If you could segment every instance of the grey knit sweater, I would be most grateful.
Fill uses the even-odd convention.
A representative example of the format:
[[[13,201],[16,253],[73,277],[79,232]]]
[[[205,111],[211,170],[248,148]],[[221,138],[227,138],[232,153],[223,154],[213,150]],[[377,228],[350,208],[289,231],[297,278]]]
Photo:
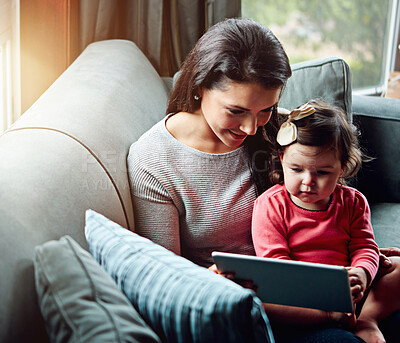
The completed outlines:
[[[213,154],[202,152],[187,146],[175,139],[167,130],[164,119],[154,126],[129,148],[128,164],[134,208],[135,222],[135,232],[205,267],[212,265],[211,251],[223,251],[247,254],[254,254],[251,238],[251,216],[256,193],[243,147],[231,152],[222,154]]]

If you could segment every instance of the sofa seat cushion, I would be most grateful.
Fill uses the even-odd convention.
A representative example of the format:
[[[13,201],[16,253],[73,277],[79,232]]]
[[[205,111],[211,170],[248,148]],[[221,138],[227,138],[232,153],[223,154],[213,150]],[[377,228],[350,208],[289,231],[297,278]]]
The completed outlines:
[[[58,241],[50,241],[37,247],[34,264],[35,268],[35,279],[41,312],[45,321],[47,332],[51,342],[161,342],[156,335],[143,320],[127,299],[119,290],[114,281],[100,266],[87,251],[83,249],[70,236],[64,236]]]
[[[146,239],[124,228],[93,211],[89,210],[86,214],[86,223],[85,232],[91,253],[114,279],[141,315],[163,341],[176,342],[274,342],[267,317],[260,301],[251,290],[246,289],[227,279],[193,263]]]

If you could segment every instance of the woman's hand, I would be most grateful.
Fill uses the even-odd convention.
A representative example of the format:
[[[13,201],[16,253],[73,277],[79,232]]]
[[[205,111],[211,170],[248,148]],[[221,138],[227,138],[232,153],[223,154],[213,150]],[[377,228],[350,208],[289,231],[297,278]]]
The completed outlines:
[[[349,330],[351,330],[355,328],[357,321],[356,317],[354,313],[347,313],[331,312],[327,312],[328,317],[330,322],[331,322],[335,323],[338,327],[343,328]]]
[[[216,264],[211,265],[208,269],[209,270],[217,274],[220,274],[217,268]]]
[[[236,279],[235,274],[233,273],[221,273],[217,268],[216,264],[213,264],[207,269],[226,278],[240,285],[245,288],[251,289],[255,292],[257,292],[257,286],[250,280]]]
[[[348,267],[345,269],[347,269],[349,277],[350,285],[354,303],[357,303],[362,300],[368,283],[368,277],[367,273],[364,268],[356,267]]]
[[[380,277],[391,272],[393,269],[392,262],[389,258],[389,257],[394,256],[400,256],[400,249],[395,247],[390,247],[392,248],[380,248],[379,264],[378,277]]]

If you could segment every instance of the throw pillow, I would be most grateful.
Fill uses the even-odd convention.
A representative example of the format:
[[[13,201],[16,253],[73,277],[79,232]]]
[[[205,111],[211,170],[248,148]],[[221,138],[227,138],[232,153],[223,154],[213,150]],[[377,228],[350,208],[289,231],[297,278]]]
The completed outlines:
[[[85,232],[91,253],[115,280],[120,288],[145,320],[162,339],[169,342],[274,342],[269,323],[260,301],[251,290],[246,289],[229,280],[193,263],[146,239],[124,228],[93,211],[86,211],[86,223]]]
[[[39,301],[40,309],[46,324],[46,329],[51,342],[161,342],[157,336],[143,320],[127,299],[120,291],[112,279],[93,258],[89,253],[82,248],[70,236],[65,236],[58,241],[50,241],[35,248],[35,280]]]

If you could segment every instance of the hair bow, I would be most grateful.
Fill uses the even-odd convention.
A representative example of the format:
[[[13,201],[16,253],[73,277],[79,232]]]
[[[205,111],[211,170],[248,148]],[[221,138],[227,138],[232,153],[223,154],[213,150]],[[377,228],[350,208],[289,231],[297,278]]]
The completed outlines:
[[[282,114],[288,115],[288,119],[282,124],[278,132],[277,137],[277,141],[281,146],[285,146],[290,144],[294,142],[297,138],[297,126],[292,122],[299,120],[308,116],[315,112],[315,108],[307,103],[288,113],[279,113]]]

